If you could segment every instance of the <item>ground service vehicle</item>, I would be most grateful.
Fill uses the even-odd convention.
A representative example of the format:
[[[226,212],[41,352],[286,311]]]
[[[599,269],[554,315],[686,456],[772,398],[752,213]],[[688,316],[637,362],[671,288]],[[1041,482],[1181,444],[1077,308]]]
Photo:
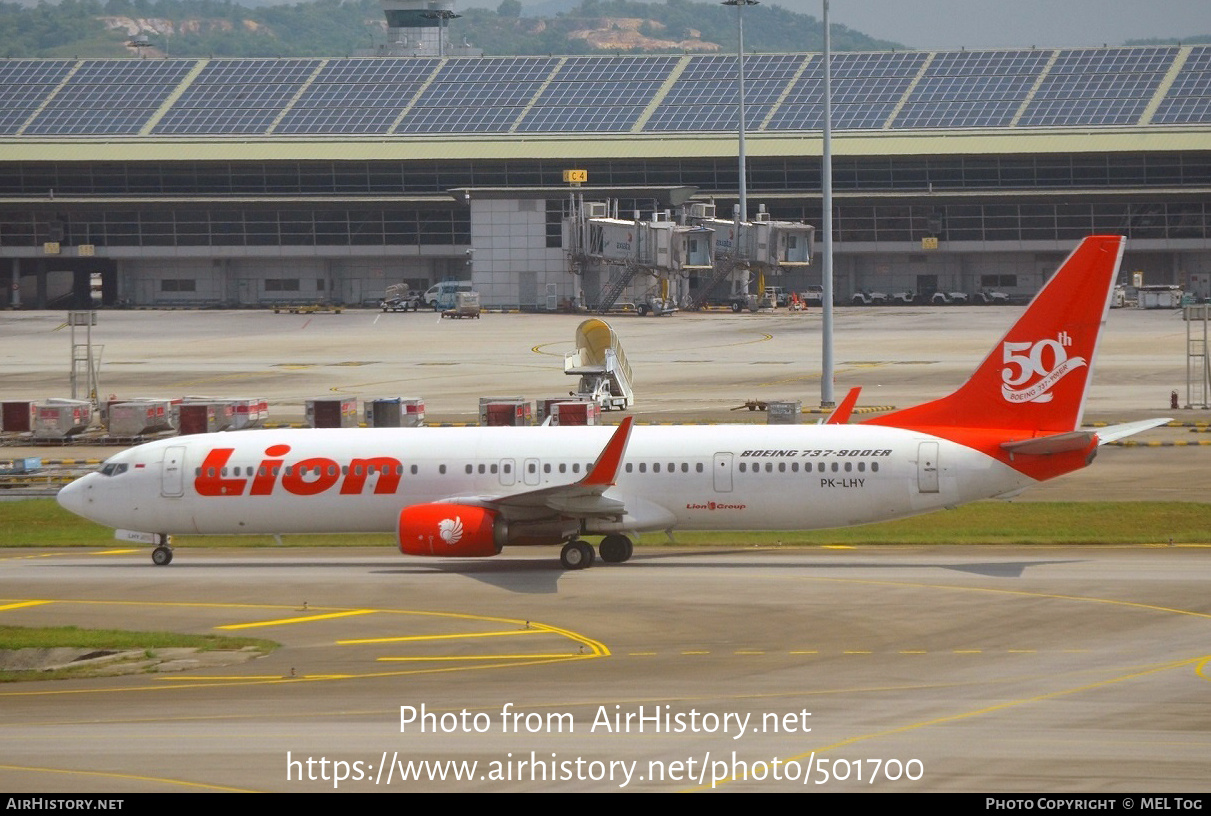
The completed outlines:
[[[383,312],[391,311],[395,312],[418,311],[421,303],[421,294],[413,291],[404,294],[396,295],[383,299],[379,305]]]
[[[888,294],[880,292],[874,292],[867,290],[863,290],[855,292],[851,300],[852,305],[885,305],[888,301]]]
[[[1008,305],[1011,299],[1007,293],[993,290],[982,289],[976,293],[972,299],[973,302],[979,305]]]
[[[422,296],[423,301],[435,310],[450,309],[454,304],[455,293],[473,291],[472,281],[443,281],[429,288]]]

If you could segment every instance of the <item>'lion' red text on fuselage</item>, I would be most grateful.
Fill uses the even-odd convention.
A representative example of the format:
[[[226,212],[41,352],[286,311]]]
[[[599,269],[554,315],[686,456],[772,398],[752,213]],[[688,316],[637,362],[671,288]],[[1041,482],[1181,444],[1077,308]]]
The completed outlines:
[[[339,494],[356,495],[364,493],[370,476],[377,474],[373,489],[373,494],[392,494],[397,491],[402,471],[400,460],[389,457],[354,458],[345,467],[328,457],[312,457],[285,465],[285,457],[290,451],[290,445],[279,444],[266,447],[263,460],[254,468],[247,468],[248,477],[224,475],[235,448],[217,448],[208,452],[194,480],[194,488],[200,496],[271,496],[278,482],[285,492],[301,496],[312,496],[326,492],[339,485]]]

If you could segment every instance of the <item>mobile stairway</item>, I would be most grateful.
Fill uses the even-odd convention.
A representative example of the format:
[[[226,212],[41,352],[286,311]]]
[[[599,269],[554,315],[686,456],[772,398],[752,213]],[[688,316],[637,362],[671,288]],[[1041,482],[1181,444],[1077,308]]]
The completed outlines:
[[[582,322],[576,330],[576,350],[565,354],[565,374],[580,377],[577,394],[579,398],[597,402],[603,410],[624,409],[632,406],[634,402],[631,373],[631,369],[615,332],[604,320],[593,318]]]

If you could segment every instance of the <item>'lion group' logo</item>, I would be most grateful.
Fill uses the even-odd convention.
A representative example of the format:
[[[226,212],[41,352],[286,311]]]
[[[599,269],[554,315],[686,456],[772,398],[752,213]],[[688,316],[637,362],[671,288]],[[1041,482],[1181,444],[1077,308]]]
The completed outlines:
[[[1002,396],[1008,402],[1017,404],[1029,402],[1044,403],[1051,401],[1054,395],[1049,393],[1053,386],[1067,374],[1088,363],[1083,357],[1068,357],[1065,347],[1073,345],[1069,333],[1061,331],[1055,339],[1046,339],[1034,342],[1004,342],[1003,347],[1003,362],[1007,365],[1002,370]]]
[[[461,517],[456,517],[452,519],[443,519],[439,524],[439,537],[448,545],[452,546],[458,543],[463,536],[464,529],[461,521]]]

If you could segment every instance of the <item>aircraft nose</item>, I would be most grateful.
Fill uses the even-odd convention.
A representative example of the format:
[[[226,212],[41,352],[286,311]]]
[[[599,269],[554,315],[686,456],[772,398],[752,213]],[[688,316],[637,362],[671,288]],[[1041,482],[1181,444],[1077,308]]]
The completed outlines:
[[[90,502],[91,483],[92,475],[90,474],[74,481],[60,489],[56,497],[58,504],[65,509],[77,515],[87,516],[86,509]]]

